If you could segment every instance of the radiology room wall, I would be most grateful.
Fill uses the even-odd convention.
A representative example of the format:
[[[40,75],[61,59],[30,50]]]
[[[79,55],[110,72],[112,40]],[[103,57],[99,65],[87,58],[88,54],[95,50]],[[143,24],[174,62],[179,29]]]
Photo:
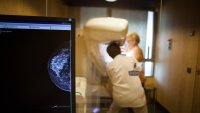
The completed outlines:
[[[156,52],[155,59],[155,78],[157,89],[157,100],[171,113],[191,113],[192,109],[193,93],[196,69],[197,59],[198,39],[200,38],[199,34],[200,30],[200,16],[198,11],[199,9],[199,4],[197,0],[192,0],[188,1],[184,0],[175,0],[171,1],[163,1],[161,7],[160,13],[159,30],[157,36],[155,51]],[[187,72],[187,69],[191,69],[191,73]],[[170,45],[170,41],[171,39],[171,43]],[[194,33],[194,35],[191,34]]]
[[[20,15],[37,16],[44,16],[61,17],[67,17],[67,5],[62,1],[64,0],[1,0],[0,3],[0,14],[15,15]]]

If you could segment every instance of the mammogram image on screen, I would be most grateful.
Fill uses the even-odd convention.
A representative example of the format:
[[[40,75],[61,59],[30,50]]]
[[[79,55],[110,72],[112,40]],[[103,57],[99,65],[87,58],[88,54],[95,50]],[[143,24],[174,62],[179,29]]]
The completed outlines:
[[[72,91],[73,93],[71,70],[71,51],[70,30],[50,30],[18,29],[0,29],[4,32],[0,34],[0,46],[1,54],[0,58],[3,59],[1,62],[3,66],[1,69],[1,73],[5,73],[0,81],[0,87],[1,91],[0,95],[3,99],[1,101],[2,104],[1,109],[6,110],[10,113],[21,113],[25,112],[32,113],[72,113]],[[9,108],[12,107],[12,109]]]
[[[66,42],[68,43],[64,43],[64,46],[62,46],[55,50],[55,51],[49,60],[48,65],[48,69],[49,75],[52,81],[56,86],[62,90],[70,92],[71,90],[71,60],[69,59],[71,59],[70,55],[71,57],[70,50],[70,42]]]

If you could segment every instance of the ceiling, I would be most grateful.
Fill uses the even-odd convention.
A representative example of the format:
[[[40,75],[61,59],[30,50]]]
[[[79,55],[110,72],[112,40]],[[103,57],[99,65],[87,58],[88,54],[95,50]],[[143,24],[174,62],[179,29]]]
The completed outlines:
[[[159,7],[160,1],[161,0],[118,0],[115,2],[107,2],[104,0],[64,0],[67,5],[70,6],[81,6],[98,7],[103,7],[120,8],[136,9],[151,10],[155,10]]]

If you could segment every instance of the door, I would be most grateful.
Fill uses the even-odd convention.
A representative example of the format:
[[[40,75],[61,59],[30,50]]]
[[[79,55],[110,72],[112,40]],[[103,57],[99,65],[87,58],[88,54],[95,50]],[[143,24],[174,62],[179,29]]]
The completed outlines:
[[[194,92],[193,101],[192,113],[200,113],[200,33],[198,33],[199,42],[198,45],[198,51],[197,64],[197,68],[195,80]]]

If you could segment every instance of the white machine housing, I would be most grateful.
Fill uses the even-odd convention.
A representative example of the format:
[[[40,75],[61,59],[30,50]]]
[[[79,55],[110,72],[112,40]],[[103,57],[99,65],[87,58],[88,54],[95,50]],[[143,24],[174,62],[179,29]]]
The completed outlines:
[[[122,44],[125,40],[125,37],[127,33],[128,29],[128,21],[124,19],[119,18],[107,17],[98,17],[100,18],[95,18],[88,20],[84,27],[84,37],[86,38],[95,40],[101,43],[107,43],[111,41],[120,41]]]

